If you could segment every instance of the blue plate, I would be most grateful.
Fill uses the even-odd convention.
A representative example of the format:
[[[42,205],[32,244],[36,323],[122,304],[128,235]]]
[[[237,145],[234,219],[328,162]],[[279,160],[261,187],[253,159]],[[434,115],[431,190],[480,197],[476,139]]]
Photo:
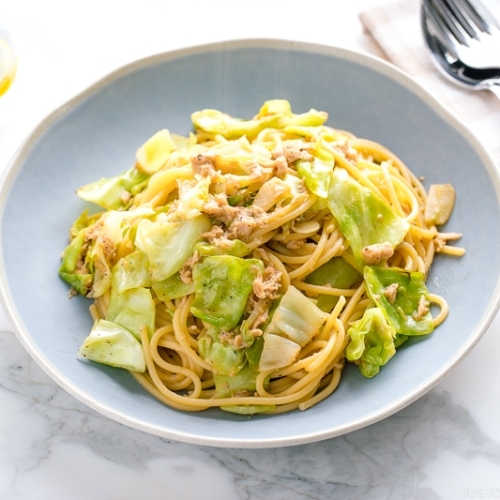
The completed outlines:
[[[278,40],[242,40],[192,48],[158,55],[131,64],[106,77],[51,114],[36,128],[13,159],[1,187],[1,297],[19,338],[31,355],[58,384],[90,407],[126,425],[170,439],[206,445],[232,447],[276,447],[317,441],[350,432],[393,414],[427,392],[468,353],[487,328],[499,305],[500,235],[499,176],[491,158],[469,131],[416,83],[395,68],[375,58],[336,48]],[[308,411],[272,416],[244,417],[214,410],[191,414],[168,408],[144,392],[127,372],[77,361],[76,351],[90,329],[89,300],[79,297],[68,300],[68,287],[57,277],[61,251],[66,245],[69,226],[86,206],[75,194],[75,188],[101,177],[116,175],[133,165],[136,148],[162,127],[184,135],[191,130],[190,113],[203,108],[214,108],[245,118],[253,116],[266,99],[287,98],[297,113],[313,108],[329,112],[329,124],[382,143],[400,156],[425,183],[452,182],[457,192],[457,205],[447,228],[463,233],[461,243],[468,253],[460,259],[438,255],[428,281],[430,291],[443,295],[452,309],[448,318],[431,336],[406,344],[375,379],[362,379],[355,367],[348,367],[336,393]]]

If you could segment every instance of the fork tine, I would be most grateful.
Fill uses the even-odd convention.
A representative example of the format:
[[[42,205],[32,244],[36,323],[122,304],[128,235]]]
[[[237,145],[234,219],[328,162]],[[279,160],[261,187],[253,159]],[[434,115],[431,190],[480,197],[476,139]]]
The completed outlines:
[[[424,20],[427,24],[428,28],[440,42],[446,50],[449,53],[457,59],[458,55],[455,49],[457,42],[450,34],[448,27],[448,24],[444,25],[444,21],[437,11],[433,0],[423,0],[423,10],[425,15]]]
[[[466,8],[465,5],[460,6],[460,0],[445,0],[448,6],[449,10],[452,14],[456,22],[467,35],[472,38],[478,38],[478,31],[483,31],[485,30],[479,26],[485,24],[482,22],[478,25],[474,18],[478,17],[473,13],[471,18],[470,12],[472,10],[470,2]],[[463,2],[465,4],[468,2]]]
[[[446,37],[448,41],[447,46],[451,44],[453,45],[457,42],[463,45],[468,45],[468,39],[471,36],[468,31],[464,29],[460,21],[456,16],[457,8],[450,2],[443,0],[424,0],[428,7],[428,11],[433,14],[433,18],[436,25],[440,27],[440,31],[443,35],[447,30],[449,33]],[[454,37],[455,41],[450,37],[450,36]]]
[[[458,8],[462,10],[463,13],[467,15],[470,20],[482,31],[487,32],[491,34],[494,31],[499,30],[499,26],[497,21],[485,7],[477,2],[474,2],[470,0],[454,0]]]

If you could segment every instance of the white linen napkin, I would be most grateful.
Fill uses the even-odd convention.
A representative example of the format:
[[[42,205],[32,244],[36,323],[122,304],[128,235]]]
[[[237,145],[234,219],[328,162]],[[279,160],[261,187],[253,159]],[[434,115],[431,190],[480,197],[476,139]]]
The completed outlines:
[[[487,149],[496,162],[500,165],[500,100],[489,91],[474,91],[462,88],[456,85],[439,72],[432,62],[421,31],[420,12],[421,0],[393,0],[366,9],[360,13],[360,20],[365,30],[378,44],[388,60],[413,77],[436,98],[465,123]],[[483,1],[484,5],[500,20],[500,1]]]

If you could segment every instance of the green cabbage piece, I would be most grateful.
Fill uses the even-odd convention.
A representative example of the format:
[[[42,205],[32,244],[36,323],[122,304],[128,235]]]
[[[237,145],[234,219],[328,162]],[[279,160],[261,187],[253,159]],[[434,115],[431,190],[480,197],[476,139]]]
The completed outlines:
[[[227,247],[226,245],[222,248],[215,245],[210,244],[206,242],[198,242],[195,246],[195,250],[201,256],[230,255],[238,257],[244,257],[251,253],[252,249],[248,245],[242,241],[238,239],[228,240]]]
[[[195,287],[193,282],[185,283],[181,278],[179,273],[177,273],[160,282],[156,282],[152,284],[152,289],[160,300],[165,301],[176,299],[194,293]]]
[[[101,319],[95,323],[90,333],[84,341],[78,352],[79,357],[85,359],[135,372],[144,372],[146,369],[146,365],[142,346],[135,336],[125,328],[115,323]]]
[[[92,288],[93,280],[93,273],[86,267],[77,270],[77,264],[81,255],[84,250],[85,234],[85,229],[82,229],[73,239],[63,252],[61,264],[59,270],[59,276],[73,287],[77,291],[83,295],[87,295]]]
[[[259,372],[248,363],[245,363],[241,369],[234,375],[214,373],[214,378],[216,389],[216,397],[230,397],[242,392],[247,391],[253,394],[256,390],[256,378]]]
[[[209,195],[209,189],[211,182],[210,177],[206,177],[197,180],[196,183],[192,184],[188,181],[180,184],[179,193],[179,201],[176,212],[180,218],[187,219],[191,219],[200,215],[203,205],[208,201]]]
[[[280,121],[279,128],[296,127],[317,127],[325,123],[328,117],[328,115],[324,112],[311,109],[307,112],[299,114],[293,113],[289,101],[282,99],[266,100],[259,111],[257,117],[273,116],[276,115],[280,116]]]
[[[295,165],[298,173],[301,178],[303,178],[308,189],[314,194],[325,200],[328,196],[330,183],[334,162],[333,161],[324,161],[318,158],[315,158],[311,161],[298,160]]]
[[[87,228],[93,225],[101,216],[105,212],[90,213],[88,209],[85,209],[76,220],[75,220],[70,229],[70,237],[72,238],[76,237],[79,232],[83,229]]]
[[[77,190],[77,194],[83,199],[96,204],[106,209],[116,210],[125,208],[130,205],[130,199],[145,187],[150,176],[141,172],[134,167],[117,176],[106,178],[84,185]]]
[[[305,278],[305,282],[314,285],[322,286],[327,285],[331,286],[332,288],[347,289],[351,288],[354,284],[359,283],[363,277],[359,272],[342,258],[338,255],[316,269]],[[329,295],[319,295],[316,304],[322,311],[331,311],[339,299],[337,296]]]
[[[164,166],[172,154],[177,148],[170,133],[167,129],[160,130],[147,140],[136,152],[137,167],[140,171],[151,175],[157,172]]]
[[[298,114],[293,114],[292,116],[286,117],[282,120],[282,128],[286,130],[290,128],[294,128],[317,127],[323,125],[326,121],[328,117],[326,113],[322,111],[318,111],[314,109],[310,109],[309,111],[304,113]]]
[[[227,376],[231,378],[235,377],[247,363],[244,349],[235,349],[233,346],[214,341],[207,337],[199,339],[198,344],[199,350],[201,357],[209,362],[215,374]]]
[[[139,220],[144,216],[148,217],[154,214],[151,208],[147,206],[143,206],[133,210],[126,210],[122,211],[114,210],[110,210],[102,215],[98,222],[102,224],[97,232],[97,236],[93,242],[88,248],[86,257],[93,271],[94,277],[93,288],[89,295],[94,298],[104,295],[111,285],[112,269],[111,271],[112,253],[110,250],[110,242],[112,242],[117,249],[126,235],[134,231]],[[91,231],[92,227],[87,230]]]
[[[248,392],[253,393],[256,389],[256,378],[259,372],[258,365],[263,344],[263,337],[256,338],[246,335],[243,329],[235,329],[232,333],[233,337],[242,334],[244,347],[236,349],[227,339],[227,334],[223,337],[221,331],[212,325],[207,332],[209,336],[199,339],[199,353],[213,368],[216,391],[215,397],[230,397],[238,393]]]
[[[221,135],[228,139],[235,139],[245,135],[251,141],[265,128],[278,126],[280,119],[280,115],[271,115],[249,120],[239,119],[217,110],[211,109],[207,109],[195,112],[191,115],[191,119],[195,128],[214,135]]]
[[[380,309],[376,308],[372,308],[365,311],[363,317],[351,325],[347,332],[351,340],[346,349],[346,359],[357,364],[361,373],[369,379],[379,373],[380,367],[384,365],[393,357],[396,352],[396,347],[395,343],[396,331],[392,325],[388,322]]]
[[[292,116],[292,109],[290,104],[288,100],[282,99],[274,99],[272,100],[265,101],[261,107],[257,116],[259,117],[273,115]]]
[[[102,239],[100,241],[96,241],[87,253],[86,258],[90,260],[93,271],[94,278],[92,290],[89,294],[89,297],[97,298],[107,292],[111,285],[111,280],[112,274]]]
[[[247,320],[244,320],[239,328],[239,331],[242,336],[244,343],[246,347],[246,355],[248,360],[251,365],[256,368],[258,367],[263,347],[263,336],[261,335],[256,337],[249,331],[248,324]]]
[[[434,329],[432,315],[428,306],[429,293],[425,283],[425,276],[418,272],[410,272],[396,268],[386,268],[366,266],[364,270],[364,277],[368,294],[377,306],[381,309],[388,320],[394,327],[398,334],[408,336],[425,335],[431,333]],[[397,291],[394,301],[390,300],[387,291],[390,286],[397,286]],[[419,314],[419,306],[422,310]]]
[[[271,333],[267,331],[263,334],[264,343],[259,364],[260,371],[275,370],[290,365],[295,362],[299,353],[300,353],[301,347],[298,343],[278,333]]]
[[[273,314],[272,319],[265,331],[265,334],[274,334],[287,337],[298,345],[303,346],[309,342],[318,332],[327,315],[321,310],[295,287],[290,285]]]
[[[193,268],[192,276],[195,286],[195,297],[191,306],[191,312],[197,317],[223,330],[230,331],[239,323],[245,309],[248,298],[253,289],[253,282],[259,272],[263,272],[263,265],[261,261],[256,259],[244,259],[229,255],[207,257],[195,264]]]
[[[121,293],[132,288],[147,287],[151,285],[151,282],[149,272],[149,261],[146,253],[139,250],[137,250],[120,259],[116,265],[112,269],[112,284],[113,288],[116,292]]]
[[[312,193],[325,200],[328,198],[329,189],[335,162],[333,155],[317,144],[311,152],[312,156],[312,160],[298,160],[295,164],[299,176],[304,179],[306,186]]]
[[[333,288],[348,289],[353,285],[361,281],[363,275],[353,267],[340,256],[333,258],[310,273],[305,279],[306,283],[317,285],[329,285]]]
[[[94,266],[88,254],[89,247],[85,237],[87,229],[92,227],[102,213],[89,214],[89,210],[84,210],[71,226],[70,231],[71,242],[63,251],[61,264],[59,270],[59,276],[73,287],[79,293],[86,296],[92,288],[94,280]]]
[[[389,205],[367,188],[360,185],[357,181],[350,177],[346,170],[337,167],[333,173],[328,195],[328,207],[338,223],[342,233],[349,243],[356,263],[360,271],[365,264],[361,251],[366,247],[374,244],[388,242],[394,247],[401,243],[409,230],[409,223],[397,215]]]
[[[147,254],[149,261],[149,266],[152,282],[161,282],[178,272],[187,259],[192,255],[196,243],[204,232],[208,231],[211,227],[207,217],[203,215],[190,219],[173,222],[160,214],[155,222],[145,218],[139,222],[135,240],[136,246]]]
[[[264,128],[271,128],[282,129],[288,126],[295,127],[319,126],[325,123],[328,117],[326,113],[312,109],[305,113],[297,114],[293,113],[290,104],[287,100],[277,99],[266,101],[262,106],[257,116],[251,119],[246,119],[236,118],[220,111],[212,109],[207,109],[195,112],[191,116],[192,122],[195,128],[214,135],[221,135],[228,139],[233,139],[245,136],[252,141]]]
[[[139,341],[141,337],[141,328],[146,327],[149,337],[151,337],[155,329],[155,323],[156,307],[149,288],[135,288],[119,293],[112,289],[110,302],[105,319],[123,327],[130,331]]]
[[[220,409],[227,412],[232,413],[244,415],[249,415],[269,413],[273,413],[276,409],[276,405],[221,405]]]

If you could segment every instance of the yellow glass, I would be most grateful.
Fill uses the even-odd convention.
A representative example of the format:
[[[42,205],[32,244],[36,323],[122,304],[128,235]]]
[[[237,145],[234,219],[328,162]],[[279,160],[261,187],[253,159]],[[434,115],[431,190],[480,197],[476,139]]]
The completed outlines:
[[[12,47],[0,33],[0,96],[2,96],[10,87],[14,79],[17,68],[17,57]]]

